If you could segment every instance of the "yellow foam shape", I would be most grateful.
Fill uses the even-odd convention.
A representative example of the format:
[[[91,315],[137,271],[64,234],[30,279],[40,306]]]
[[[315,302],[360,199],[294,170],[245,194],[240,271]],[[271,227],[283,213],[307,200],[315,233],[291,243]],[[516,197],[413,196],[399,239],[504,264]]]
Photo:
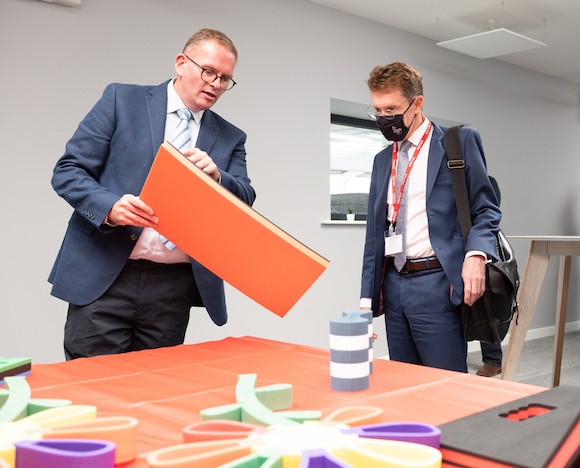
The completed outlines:
[[[349,446],[332,449],[330,452],[342,460],[356,467],[373,468],[397,467],[404,468],[441,468],[442,456],[440,451],[429,446],[409,442],[358,438],[357,443]]]
[[[137,455],[137,436],[138,420],[132,417],[116,416],[112,416],[70,424],[60,426],[48,429],[43,433],[43,438],[48,439],[78,439],[94,439],[110,441],[116,443],[115,460],[116,464],[126,463],[135,459]]]
[[[0,441],[0,468],[15,468],[15,449],[14,445],[10,444],[5,444]]]
[[[332,412],[321,420],[325,422],[335,422],[344,424],[350,426],[359,426],[379,423],[382,422],[384,412],[381,408],[369,406],[347,406],[349,407],[340,408]]]
[[[176,445],[160,449],[151,453],[147,458],[147,462],[150,468],[187,468],[196,466],[203,467],[217,467],[245,456],[251,454],[251,449],[244,441],[244,439],[232,439],[225,441],[210,441]]]
[[[283,468],[300,468],[301,458],[301,454],[295,454],[285,453],[282,457],[282,464]]]
[[[97,407],[90,405],[71,405],[61,407],[51,408],[21,419],[18,423],[34,424],[42,428],[52,428],[68,424],[78,423],[85,421],[96,419]]]

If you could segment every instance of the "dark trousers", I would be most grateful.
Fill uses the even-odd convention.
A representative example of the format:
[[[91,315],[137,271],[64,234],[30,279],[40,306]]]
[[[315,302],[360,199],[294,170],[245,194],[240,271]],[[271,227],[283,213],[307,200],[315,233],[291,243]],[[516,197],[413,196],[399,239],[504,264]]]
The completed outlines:
[[[467,372],[467,345],[463,336],[459,308],[450,301],[450,285],[443,269],[427,270],[413,273],[401,274],[392,266],[387,268],[384,283],[385,318],[389,355],[392,360],[463,372]]]
[[[501,367],[502,363],[502,352],[501,343],[495,343],[493,344],[485,342],[480,342],[481,346],[482,360],[485,363],[495,365]]]
[[[129,260],[119,276],[107,292],[93,303],[83,306],[69,304],[68,314],[65,326],[64,347],[66,359],[118,353],[183,344],[188,321],[191,305],[198,294],[190,263],[166,265],[142,260],[133,261]]]

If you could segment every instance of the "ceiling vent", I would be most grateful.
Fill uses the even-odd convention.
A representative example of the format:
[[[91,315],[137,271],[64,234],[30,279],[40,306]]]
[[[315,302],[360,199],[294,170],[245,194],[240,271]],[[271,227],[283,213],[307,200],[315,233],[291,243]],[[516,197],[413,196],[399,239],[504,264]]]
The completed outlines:
[[[77,7],[81,5],[81,0],[39,0],[48,3],[52,3],[65,6],[72,7]]]
[[[436,45],[446,48],[468,55],[481,59],[495,57],[545,46],[546,44],[514,32],[504,28],[499,28],[480,33],[440,42]]]

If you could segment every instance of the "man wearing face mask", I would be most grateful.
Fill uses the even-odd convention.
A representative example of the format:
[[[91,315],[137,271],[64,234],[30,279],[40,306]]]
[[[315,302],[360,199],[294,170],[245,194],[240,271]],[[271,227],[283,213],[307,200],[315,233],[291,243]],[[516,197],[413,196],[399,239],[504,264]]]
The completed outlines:
[[[496,257],[496,240],[501,214],[488,177],[481,139],[476,129],[463,127],[460,134],[466,167],[466,178],[473,226],[464,245],[456,207],[451,175],[445,154],[445,128],[428,121],[423,112],[424,95],[421,75],[408,64],[397,62],[372,69],[367,83],[370,89],[373,110],[369,113],[385,137],[393,143],[375,156],[370,188],[361,285],[361,309],[372,309],[374,316],[385,315],[389,355],[392,360],[463,372],[467,372],[466,357],[467,348],[461,328],[460,305],[462,301],[471,306],[485,291],[485,261]]]

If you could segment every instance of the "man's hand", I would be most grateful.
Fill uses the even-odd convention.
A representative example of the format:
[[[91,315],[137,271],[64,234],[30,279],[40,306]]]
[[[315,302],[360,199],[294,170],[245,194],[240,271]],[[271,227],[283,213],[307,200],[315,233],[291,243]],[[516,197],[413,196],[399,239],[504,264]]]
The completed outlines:
[[[480,255],[472,255],[464,260],[462,271],[462,277],[464,284],[464,302],[470,306],[478,299],[482,296],[485,290],[485,282],[486,278],[485,271],[485,267],[486,259]]]
[[[197,148],[192,148],[183,151],[183,154],[192,162],[205,173],[212,177],[215,181],[219,182],[221,177],[220,171],[217,166],[213,161],[211,157],[205,152]]]
[[[148,227],[155,228],[159,220],[154,214],[153,209],[146,204],[137,197],[131,194],[125,194],[115,203],[108,214],[107,221],[113,225],[130,225],[140,227]]]

